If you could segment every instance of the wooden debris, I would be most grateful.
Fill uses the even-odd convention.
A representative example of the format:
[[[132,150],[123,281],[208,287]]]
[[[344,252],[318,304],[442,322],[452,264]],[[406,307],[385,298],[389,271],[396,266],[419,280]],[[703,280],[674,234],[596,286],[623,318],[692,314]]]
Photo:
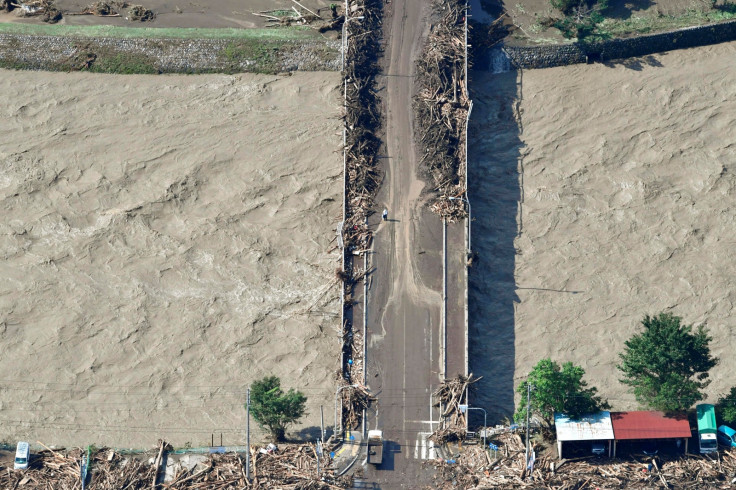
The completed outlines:
[[[537,455],[533,471],[524,477],[525,446],[520,436],[514,432],[506,432],[494,437],[493,443],[499,446],[499,459],[489,458],[483,448],[476,446],[466,446],[454,463],[438,460],[431,463],[436,469],[434,489],[477,488],[515,488],[522,489],[553,488],[560,489],[605,488],[647,489],[662,488],[731,488],[736,477],[736,450],[723,451],[720,469],[717,459],[693,455],[677,458],[672,456],[660,455],[655,460],[630,458],[609,460],[605,458],[588,457],[561,461],[537,448]]]
[[[429,439],[438,444],[443,444],[447,442],[462,440],[465,438],[467,430],[467,423],[465,415],[460,409],[460,404],[467,404],[467,394],[469,386],[482,378],[474,378],[471,372],[469,376],[459,375],[451,379],[447,379],[437,388],[433,394],[434,406],[440,407],[441,411],[441,422],[439,428],[432,433]]]
[[[370,403],[376,399],[365,386],[357,385],[352,386],[344,384],[345,387],[340,390],[342,407],[343,411],[342,418],[344,427],[353,429],[358,427],[361,421],[363,409],[369,408]]]
[[[192,469],[180,468],[171,481],[155,484],[157,465],[149,462],[155,453],[159,462],[166,444],[162,441],[155,452],[138,456],[123,456],[109,449],[98,449],[92,454],[86,488],[90,490],[111,490],[152,488],[185,490],[222,489],[277,489],[292,490],[301,489],[328,490],[352,487],[351,477],[336,477],[329,458],[325,455],[334,448],[326,447],[320,462],[321,470],[318,475],[315,447],[310,444],[283,444],[273,451],[258,447],[252,447],[251,482],[245,480],[245,458],[235,454],[213,454]],[[25,490],[67,489],[80,488],[81,462],[86,453],[79,448],[68,451],[60,450],[54,451],[46,450],[33,454],[29,470],[19,471],[0,467],[0,488],[21,488]]]
[[[40,16],[44,22],[51,23],[57,23],[62,17],[62,13],[55,5],[53,0],[46,0],[20,1],[16,3],[11,0],[7,4],[9,9],[11,7],[15,9],[18,16],[25,17]]]
[[[469,106],[470,102],[465,75],[466,52],[465,41],[465,3],[458,0],[433,0],[433,16],[437,19],[433,24],[421,56],[416,63],[417,73],[416,78],[417,90],[414,102],[416,137],[422,154],[421,165],[429,174],[437,194],[435,201],[430,206],[433,211],[449,221],[455,221],[467,217],[464,201],[466,174],[466,149],[465,144]]]
[[[382,178],[379,168],[378,154],[381,143],[376,134],[381,124],[379,102],[376,87],[376,77],[379,72],[378,56],[381,51],[380,36],[382,17],[382,2],[378,0],[348,0],[347,6],[351,20],[344,24],[346,50],[343,75],[345,144],[344,148],[345,164],[345,219],[342,230],[343,249],[346,279],[342,281],[344,296],[345,323],[343,327],[343,356],[342,377],[349,384],[363,381],[364,363],[362,358],[364,341],[361,328],[358,332],[353,330],[351,308],[356,286],[361,279],[366,280],[367,272],[361,267],[363,262],[357,254],[370,248],[372,233],[368,226],[367,218],[373,211],[374,199]],[[340,16],[333,10],[333,22],[342,22],[345,17],[345,12]],[[349,409],[345,415],[351,417]]]
[[[149,21],[153,21],[155,18],[155,13],[151,10],[146,8],[141,5],[134,5],[130,7],[128,13],[127,20],[144,22]]]
[[[119,17],[120,15],[114,8],[110,2],[103,1],[99,1],[89,5],[83,10],[79,12],[67,12],[66,15],[91,15],[103,17]]]

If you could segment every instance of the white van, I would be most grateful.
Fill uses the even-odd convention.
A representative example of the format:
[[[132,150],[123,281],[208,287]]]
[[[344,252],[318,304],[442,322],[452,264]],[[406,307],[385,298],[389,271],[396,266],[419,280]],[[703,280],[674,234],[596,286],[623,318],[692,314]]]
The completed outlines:
[[[24,469],[28,468],[28,466],[30,455],[30,447],[28,442],[18,442],[16,452],[14,463],[14,469]]]

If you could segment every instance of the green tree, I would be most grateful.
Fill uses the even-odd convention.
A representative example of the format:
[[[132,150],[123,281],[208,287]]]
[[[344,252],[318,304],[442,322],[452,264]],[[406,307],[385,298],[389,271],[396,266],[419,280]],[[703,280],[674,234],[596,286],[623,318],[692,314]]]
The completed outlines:
[[[736,387],[732,387],[729,393],[720,397],[716,405],[716,410],[718,417],[722,422],[731,426],[736,425]]]
[[[251,388],[251,412],[260,426],[269,431],[276,441],[284,441],[287,426],[298,421],[306,412],[306,396],[300,392],[291,389],[287,392],[282,391],[280,379],[275,376],[269,376],[255,382]]]
[[[577,37],[578,39],[582,39],[592,34],[598,24],[604,20],[603,14],[608,7],[608,0],[551,0],[551,5],[565,15],[564,18],[557,20],[554,24],[562,33],[567,38]]]
[[[545,424],[550,427],[553,423],[555,412],[563,413],[574,419],[588,413],[593,413],[609,408],[608,403],[596,395],[597,389],[593,387],[588,387],[586,382],[582,380],[585,372],[580,366],[576,366],[569,362],[565,362],[562,366],[548,358],[539,361],[529,374],[527,379],[520,384],[516,391],[522,396],[522,402],[514,416],[517,422],[525,421],[526,411],[527,388],[530,384],[532,388],[530,399],[531,412],[540,416]]]
[[[693,326],[681,324],[682,319],[669,313],[661,313],[653,317],[647,315],[642,322],[645,331],[636,334],[626,342],[624,352],[619,354],[621,362],[617,367],[623,374],[622,383],[630,386],[637,400],[642,404],[653,409],[667,411],[684,411],[705,397],[700,391],[710,384],[708,371],[718,363],[718,359],[710,355],[709,343],[712,339],[702,324],[693,332]]]

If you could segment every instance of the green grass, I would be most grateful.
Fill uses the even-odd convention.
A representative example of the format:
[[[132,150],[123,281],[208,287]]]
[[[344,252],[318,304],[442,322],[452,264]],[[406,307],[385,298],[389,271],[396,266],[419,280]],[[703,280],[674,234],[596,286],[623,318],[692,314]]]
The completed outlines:
[[[276,29],[192,28],[153,28],[102,26],[39,25],[33,24],[0,23],[0,33],[27,35],[65,36],[76,37],[142,38],[208,39],[277,40],[295,40],[312,38],[320,36],[315,30],[304,26],[285,27]]]
[[[674,16],[639,17],[635,16],[625,20],[607,19],[597,25],[593,35],[603,38],[620,37],[653,33],[706,24],[727,20],[736,19],[736,9],[729,5],[722,8],[707,11],[699,10],[690,10],[680,15]]]
[[[128,53],[117,53],[106,56],[100,56],[91,66],[90,71],[100,73],[133,74],[155,74],[160,73],[155,66],[154,60],[144,55],[139,55]]]

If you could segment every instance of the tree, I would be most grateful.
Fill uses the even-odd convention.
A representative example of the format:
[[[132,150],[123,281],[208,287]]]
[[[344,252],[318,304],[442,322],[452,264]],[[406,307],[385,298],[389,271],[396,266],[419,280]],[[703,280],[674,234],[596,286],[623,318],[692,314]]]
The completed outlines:
[[[260,426],[269,431],[276,441],[283,441],[285,437],[286,427],[296,422],[305,415],[306,411],[305,407],[307,399],[305,395],[292,389],[287,392],[282,391],[280,379],[275,376],[269,376],[255,382],[251,388],[251,412]]]
[[[729,393],[720,397],[716,404],[716,411],[719,419],[726,424],[731,426],[736,425],[736,387],[732,387]]]
[[[667,313],[661,313],[654,317],[647,315],[642,322],[645,331],[633,335],[625,344],[624,352],[619,355],[622,363],[616,367],[623,373],[622,383],[630,386],[637,400],[642,404],[653,409],[667,411],[684,411],[705,397],[700,391],[710,383],[708,371],[718,363],[718,359],[710,355],[709,343],[712,339],[702,324],[693,332],[693,325],[682,325],[680,317]]]
[[[586,382],[581,379],[586,372],[580,367],[567,362],[561,366],[547,357],[539,361],[529,374],[528,378],[518,386],[517,393],[522,394],[522,401],[514,417],[517,422],[525,420],[526,410],[527,387],[531,385],[530,407],[533,413],[539,415],[547,426],[553,425],[555,411],[563,413],[574,419],[588,413],[595,413],[601,410],[609,408],[608,403],[596,395],[597,389],[593,387],[588,388]]]
[[[551,5],[565,15],[563,19],[558,20],[553,24],[568,38],[576,37],[580,39],[592,34],[597,24],[604,20],[603,13],[608,7],[608,0],[551,0]]]

